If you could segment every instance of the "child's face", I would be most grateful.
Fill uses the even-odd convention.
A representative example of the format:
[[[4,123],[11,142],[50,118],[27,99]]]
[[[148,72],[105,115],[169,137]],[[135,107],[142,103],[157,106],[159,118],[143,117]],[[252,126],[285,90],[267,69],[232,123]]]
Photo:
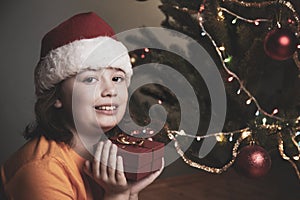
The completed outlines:
[[[84,131],[99,130],[99,126],[105,132],[109,130],[118,124],[122,118],[125,112],[128,98],[128,92],[124,72],[115,68],[106,68],[98,71],[88,70],[80,73],[73,77],[69,78],[62,82],[61,89],[61,103],[65,113],[66,119],[71,127],[77,129],[77,131],[84,130]],[[75,127],[73,121],[75,121],[76,126]],[[78,129],[78,125],[82,128]]]

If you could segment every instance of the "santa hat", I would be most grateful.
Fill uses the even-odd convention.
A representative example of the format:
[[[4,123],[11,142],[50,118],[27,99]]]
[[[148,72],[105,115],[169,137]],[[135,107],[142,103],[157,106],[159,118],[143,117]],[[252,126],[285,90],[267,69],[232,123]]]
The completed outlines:
[[[42,40],[41,53],[39,62],[35,70],[35,79],[36,95],[42,95],[47,90],[53,87],[58,83],[67,78],[87,69],[92,69],[96,70],[109,67],[118,68],[125,71],[127,87],[130,83],[130,79],[132,75],[132,68],[127,48],[120,42],[114,38],[115,33],[111,27],[102,19],[94,13],[90,12],[76,15],[68,19],[47,33]]]

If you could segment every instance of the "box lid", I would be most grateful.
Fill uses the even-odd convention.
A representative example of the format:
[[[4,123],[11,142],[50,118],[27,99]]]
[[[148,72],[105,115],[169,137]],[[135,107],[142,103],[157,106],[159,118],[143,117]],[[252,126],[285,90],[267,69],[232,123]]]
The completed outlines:
[[[151,141],[147,139],[136,138],[126,135],[123,134],[116,137],[114,137],[110,138],[111,141],[119,147],[118,150],[118,155],[122,156],[123,158],[124,166],[130,166],[138,168],[140,168],[154,161],[162,158],[164,154],[164,143],[159,142],[155,141]]]

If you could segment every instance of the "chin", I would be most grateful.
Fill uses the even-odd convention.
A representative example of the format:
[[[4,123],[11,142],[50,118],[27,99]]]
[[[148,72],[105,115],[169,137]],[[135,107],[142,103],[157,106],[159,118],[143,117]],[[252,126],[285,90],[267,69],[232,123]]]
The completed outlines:
[[[115,124],[114,126],[104,127],[102,127],[103,132],[105,133],[109,131],[115,127],[117,125]]]

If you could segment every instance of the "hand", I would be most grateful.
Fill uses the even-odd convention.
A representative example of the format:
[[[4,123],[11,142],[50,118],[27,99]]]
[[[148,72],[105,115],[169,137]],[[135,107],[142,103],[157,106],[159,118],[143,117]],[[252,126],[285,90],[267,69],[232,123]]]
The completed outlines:
[[[164,168],[164,158],[162,158],[162,165],[160,169],[159,170],[154,172],[146,177],[136,182],[131,183],[130,186],[130,200],[138,199],[138,193],[149,185],[160,175]]]
[[[105,192],[105,199],[129,199],[130,190],[124,173],[123,166],[123,161],[121,156],[117,156],[117,147],[114,143],[113,145],[109,139],[105,142],[101,141],[97,146],[92,164],[88,161],[86,161],[84,169],[85,173],[92,177],[99,185],[101,185]]]
[[[125,176],[124,172],[123,163],[122,157],[117,156],[117,145],[113,144],[109,140],[105,142],[99,142],[94,156],[94,160],[91,167],[89,161],[86,161],[86,165],[84,169],[85,173],[92,177],[98,184],[102,186],[105,191],[105,197],[113,199],[138,199],[138,193],[143,189],[153,182],[161,173],[164,167],[164,159],[162,159],[162,165],[161,169],[151,174],[143,179],[136,182],[128,183]]]

